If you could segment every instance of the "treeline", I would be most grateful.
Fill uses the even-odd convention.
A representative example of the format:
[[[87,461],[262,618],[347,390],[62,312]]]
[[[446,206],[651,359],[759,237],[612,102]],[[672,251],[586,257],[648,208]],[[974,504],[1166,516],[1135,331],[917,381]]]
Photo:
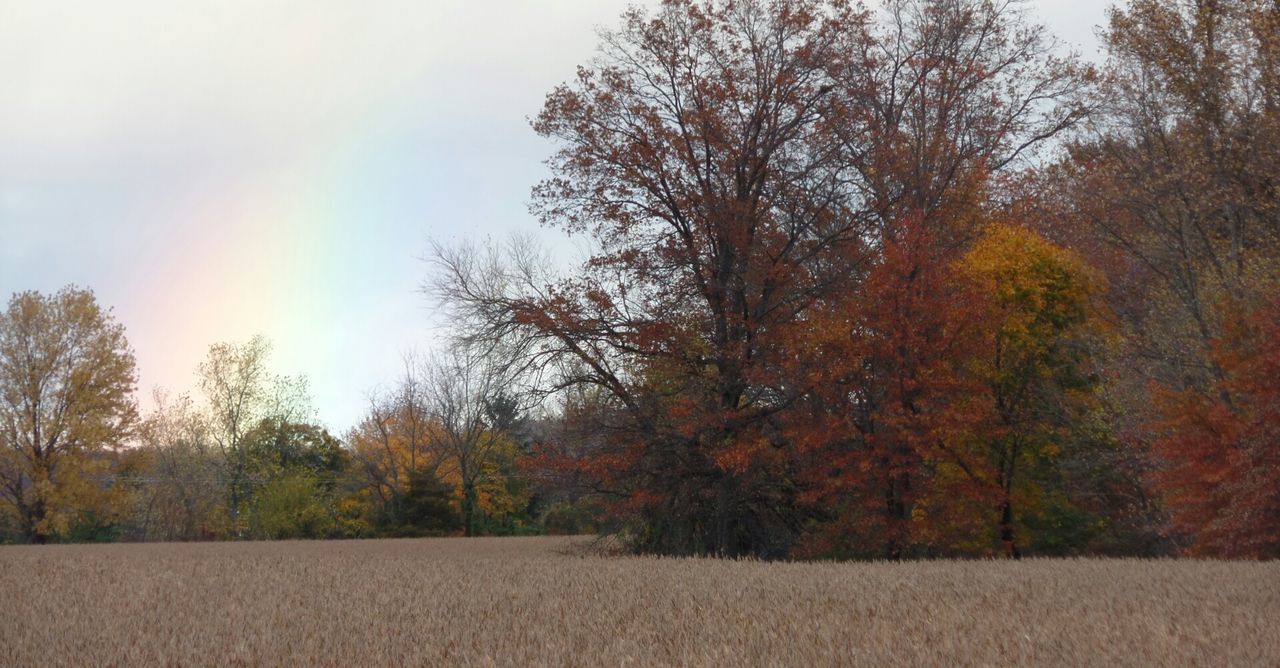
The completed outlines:
[[[591,257],[574,272],[560,275],[530,242],[434,248],[427,290],[453,316],[454,341],[431,361],[415,361],[342,443],[310,424],[294,382],[267,374],[263,342],[215,347],[199,371],[201,399],[166,401],[147,419],[132,416],[132,359],[118,327],[80,291],[16,295],[0,324],[5,513],[13,534],[37,541],[108,526],[119,538],[168,539],[608,531],[640,552],[776,557],[900,558],[1038,554],[1186,554],[1261,558],[1280,556],[1280,7],[1261,0],[1133,0],[1110,14],[1101,69],[1070,58],[1017,4],[979,0],[889,0],[875,11],[836,0],[705,2],[670,0],[655,11],[631,10],[576,79],[551,91],[533,129],[557,143],[551,178],[534,188],[532,208],[542,223],[589,242]],[[105,343],[72,346],[90,362],[80,371],[55,349],[92,328]],[[61,330],[60,316],[92,311]]]
[[[270,345],[261,336],[240,344],[214,344],[196,372],[199,390],[195,397],[155,391],[150,412],[139,418],[133,396],[134,360],[121,328],[87,291],[69,287],[52,296],[16,294],[0,318],[0,375],[4,390],[5,447],[0,465],[4,504],[0,511],[0,539],[7,541],[142,541],[385,537],[594,531],[589,514],[571,512],[564,497],[530,483],[517,466],[540,424],[524,417],[519,405],[496,389],[494,380],[462,353],[406,361],[406,377],[393,394],[372,398],[367,418],[341,440],[314,422],[304,378],[273,375],[269,367]]]

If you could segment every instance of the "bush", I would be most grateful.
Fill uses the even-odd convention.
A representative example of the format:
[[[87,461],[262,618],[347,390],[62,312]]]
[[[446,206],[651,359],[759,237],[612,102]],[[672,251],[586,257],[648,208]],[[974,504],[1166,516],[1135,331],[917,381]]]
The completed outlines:
[[[323,538],[329,536],[336,523],[333,515],[325,502],[325,497],[315,477],[309,473],[294,473],[275,478],[267,483],[256,495],[250,518],[251,533],[254,537],[272,539],[309,538]]]

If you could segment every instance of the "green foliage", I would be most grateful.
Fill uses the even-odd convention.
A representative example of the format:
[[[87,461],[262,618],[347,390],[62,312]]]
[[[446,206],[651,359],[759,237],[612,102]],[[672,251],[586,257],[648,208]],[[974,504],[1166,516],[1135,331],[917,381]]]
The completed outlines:
[[[318,538],[364,533],[350,518],[339,518],[334,501],[334,490],[338,476],[346,464],[346,454],[339,441],[318,426],[267,418],[246,434],[242,446],[247,454],[249,478],[256,481],[248,495],[250,508],[248,528],[251,537],[276,539],[293,538]]]
[[[119,541],[127,528],[114,518],[104,516],[92,511],[79,514],[71,523],[67,531],[58,537],[58,542],[77,543],[103,543]]]
[[[389,535],[410,536],[437,536],[455,533],[462,528],[462,520],[457,507],[454,489],[449,485],[443,482],[431,472],[425,469],[416,472],[411,476],[409,489],[404,498],[400,516],[395,525],[387,527]]]
[[[312,475],[327,488],[332,488],[336,477],[344,469],[346,456],[340,441],[318,426],[309,424],[289,422],[277,419],[263,419],[259,425],[245,436],[245,447],[256,471],[260,475],[271,476],[290,472],[303,471]]]
[[[252,537],[272,539],[321,538],[328,537],[338,523],[326,501],[327,496],[318,480],[310,472],[296,471],[273,478],[257,491],[248,517]]]
[[[1019,533],[1028,537],[1027,548],[1039,556],[1063,556],[1089,553],[1091,547],[1108,528],[1107,519],[1079,507],[1061,490],[1048,493],[1037,493],[1034,499],[1027,499],[1021,506],[1026,509],[1020,514]],[[1033,488],[1036,493],[1043,491]]]

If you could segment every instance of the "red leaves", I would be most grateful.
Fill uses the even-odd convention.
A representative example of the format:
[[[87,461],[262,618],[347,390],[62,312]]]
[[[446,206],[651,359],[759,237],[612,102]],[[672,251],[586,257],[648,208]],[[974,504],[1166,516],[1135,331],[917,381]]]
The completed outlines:
[[[1206,391],[1187,390],[1176,392],[1154,388],[1162,418],[1155,426],[1158,435],[1153,450],[1168,463],[1153,476],[1165,494],[1174,530],[1191,539],[1187,549],[1191,554],[1257,558],[1280,557],[1280,387],[1275,380],[1280,377],[1280,300],[1274,298],[1231,322],[1225,334],[1215,342],[1213,355],[1225,376]]]
[[[972,334],[984,311],[954,279],[953,265],[988,212],[988,173],[1072,123],[1073,112],[1059,113],[1048,101],[1071,92],[1076,82],[1044,59],[1044,43],[999,4],[967,3],[959,10],[905,5],[878,30],[866,10],[841,0],[785,2],[668,0],[656,11],[629,10],[620,29],[605,35],[599,57],[570,84],[551,93],[534,128],[559,143],[550,179],[535,190],[533,208],[543,223],[589,236],[595,252],[574,280],[520,303],[516,321],[548,344],[546,357],[567,370],[562,387],[590,386],[606,391],[613,403],[599,416],[604,437],[582,470],[633,503],[651,549],[724,553],[785,551],[808,520],[849,512],[830,526],[862,525],[892,556],[905,554],[911,540],[912,508],[927,483],[938,444],[988,413],[965,362],[983,342]]]

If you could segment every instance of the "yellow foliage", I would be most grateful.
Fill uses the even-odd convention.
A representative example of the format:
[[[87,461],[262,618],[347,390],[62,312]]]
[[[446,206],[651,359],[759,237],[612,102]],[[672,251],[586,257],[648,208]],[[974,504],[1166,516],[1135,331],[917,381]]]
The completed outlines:
[[[1060,357],[1064,343],[1079,336],[1101,333],[1098,298],[1104,287],[1104,277],[1075,253],[1054,244],[1028,229],[1002,224],[992,224],[985,227],[979,240],[958,265],[959,274],[972,288],[989,297],[995,341],[994,356],[978,365],[993,382],[1008,382],[1013,374],[1023,379],[1048,379],[1062,362]]]
[[[397,410],[373,413],[347,437],[358,464],[363,470],[367,487],[360,497],[365,503],[377,503],[379,499],[401,497],[408,493],[413,473],[427,471],[452,490],[453,506],[460,510],[464,493],[462,475],[457,452],[443,426],[437,421],[402,405]],[[509,485],[518,453],[517,444],[504,434],[486,430],[472,446],[473,452],[483,452],[486,456],[475,458],[481,468],[474,477],[477,507],[481,513],[493,517],[518,511],[524,501],[522,495],[514,493]]]

